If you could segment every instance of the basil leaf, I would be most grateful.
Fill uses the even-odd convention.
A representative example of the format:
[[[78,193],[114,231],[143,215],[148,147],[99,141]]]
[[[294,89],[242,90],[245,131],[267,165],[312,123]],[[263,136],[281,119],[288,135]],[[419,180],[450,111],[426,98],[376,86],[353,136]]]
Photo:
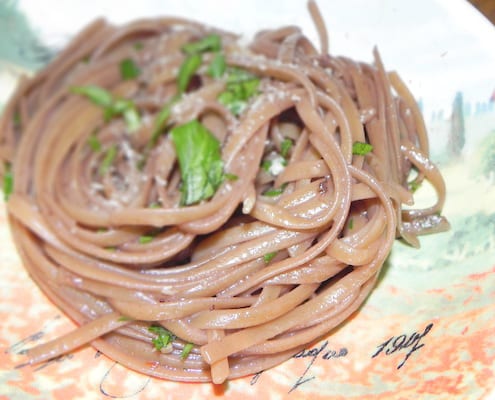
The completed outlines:
[[[187,89],[188,86],[191,79],[199,68],[202,62],[202,58],[200,54],[194,53],[196,54],[189,55],[180,66],[178,76],[178,87],[179,93],[184,93]]]
[[[281,195],[285,189],[285,188],[287,185],[287,183],[285,183],[281,186],[282,187],[269,189],[262,193],[263,196],[271,197],[275,197]]]
[[[185,359],[188,357],[194,346],[194,344],[192,343],[188,343],[186,344],[185,344],[181,353],[181,359]]]
[[[153,344],[157,350],[160,350],[170,344],[176,337],[172,333],[161,326],[157,326],[153,325],[148,328],[148,331],[157,335],[157,337],[152,339]]]
[[[3,179],[3,185],[4,201],[8,201],[9,198],[13,191],[14,182],[13,177],[13,175],[10,163],[5,163],[5,169]]]
[[[292,147],[293,143],[292,140],[288,139],[284,139],[281,144],[281,153],[282,157],[286,158],[287,157],[289,152]]]
[[[261,80],[255,75],[248,71],[237,68],[233,68],[228,71],[226,90],[219,95],[218,101],[224,105],[235,115],[239,115],[245,108],[249,99],[258,93],[258,88]]]
[[[135,107],[131,107],[126,109],[123,111],[123,117],[129,132],[134,132],[138,130],[141,124],[141,119],[139,114],[136,108]]]
[[[362,142],[354,142],[353,145],[352,150],[352,154],[355,155],[363,155],[363,156],[367,154],[373,150],[373,146],[371,144]]]
[[[104,175],[108,170],[112,164],[117,155],[117,147],[118,146],[114,145],[108,149],[102,162],[100,165],[99,171],[100,175]]]
[[[92,85],[88,85],[86,86],[75,86],[71,88],[71,92],[75,94],[79,94],[87,97],[91,101],[95,104],[104,107],[111,107],[113,103],[113,98],[111,93],[104,89],[98,86]]]
[[[190,55],[198,53],[206,52],[211,51],[220,51],[221,47],[221,39],[219,35],[215,34],[210,34],[199,40],[195,42],[188,43],[182,46],[182,50],[187,54]]]
[[[222,77],[226,69],[226,63],[224,55],[218,52],[219,53],[216,53],[209,66],[208,70],[208,74],[213,78],[218,78]]]
[[[92,151],[97,152],[101,150],[101,143],[98,138],[95,131],[89,137],[87,141],[87,142],[90,147]]]
[[[211,198],[213,196],[223,180],[223,162],[221,158],[220,143],[210,131],[195,119],[185,124],[173,128],[170,133],[172,140],[174,143],[181,173],[182,180],[181,189],[181,205],[188,205]]]
[[[120,69],[120,73],[123,80],[130,80],[134,79],[139,76],[139,75],[141,71],[140,69],[132,59],[128,58],[122,60],[119,65]]]
[[[263,258],[265,263],[268,263],[276,256],[277,252],[275,251],[276,252],[271,252],[264,255]]]

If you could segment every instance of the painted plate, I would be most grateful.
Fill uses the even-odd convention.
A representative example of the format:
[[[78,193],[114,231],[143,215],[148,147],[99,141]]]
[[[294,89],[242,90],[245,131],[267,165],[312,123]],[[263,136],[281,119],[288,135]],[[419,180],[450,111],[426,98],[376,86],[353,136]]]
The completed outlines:
[[[439,165],[446,180],[448,195],[444,212],[453,226],[449,232],[422,238],[420,251],[397,242],[384,269],[376,289],[360,311],[327,338],[274,369],[217,387],[209,384],[185,384],[152,379],[127,370],[88,347],[53,361],[34,367],[15,368],[20,363],[19,351],[73,329],[72,323],[53,306],[32,282],[22,267],[9,233],[3,203],[0,213],[0,398],[23,399],[100,399],[106,397],[136,399],[202,399],[221,395],[227,399],[295,399],[302,398],[363,399],[495,399],[495,47],[495,28],[464,0],[423,0],[412,2],[388,0],[319,0],[330,33],[332,52],[370,62],[373,46],[378,46],[387,68],[399,71],[414,93],[422,109],[429,129],[433,160]],[[248,38],[259,29],[297,23],[317,43],[317,36],[303,0],[266,1],[202,0],[142,0],[126,3],[110,0],[61,1],[53,0],[0,0],[0,106],[5,103],[21,73],[30,74],[43,65],[81,28],[92,19],[102,15],[117,23],[141,16],[180,15],[238,32]],[[452,116],[464,119],[464,130],[453,132]],[[418,201],[427,203],[432,193],[422,188]]]

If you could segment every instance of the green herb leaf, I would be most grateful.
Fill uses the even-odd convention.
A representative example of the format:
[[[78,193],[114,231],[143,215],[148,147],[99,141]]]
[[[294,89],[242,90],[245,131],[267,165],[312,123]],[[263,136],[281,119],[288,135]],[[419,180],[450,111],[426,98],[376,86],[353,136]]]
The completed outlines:
[[[218,78],[222,77],[225,72],[226,68],[226,63],[224,55],[219,52],[217,53],[216,53],[210,64],[208,68],[208,74],[213,78]]]
[[[5,163],[5,167],[3,179],[3,184],[4,202],[8,201],[9,198],[13,191],[14,181],[13,175],[10,163]]]
[[[120,62],[120,73],[123,80],[130,80],[134,79],[139,76],[139,75],[141,71],[140,69],[134,61],[130,58],[126,58]]]
[[[142,244],[146,244],[151,242],[154,238],[154,236],[152,235],[143,235],[139,237],[139,243]]]
[[[161,208],[161,204],[158,202],[153,202],[148,205],[148,208],[154,209]]]
[[[182,46],[182,50],[189,55],[211,51],[220,51],[221,47],[221,39],[219,35],[215,34],[211,34],[206,36],[200,40],[196,41],[197,42],[188,43]]]
[[[75,94],[79,94],[86,97],[95,104],[104,107],[111,107],[113,103],[113,98],[111,93],[104,89],[98,86],[92,85],[85,86],[75,86],[71,88],[71,92]]]
[[[101,143],[98,138],[96,134],[96,132],[93,132],[88,138],[87,142],[92,151],[97,152],[101,150]]]
[[[170,343],[176,338],[172,333],[161,326],[157,326],[153,325],[148,328],[148,331],[157,335],[157,337],[151,340],[153,344],[157,350],[160,350],[165,347]]]
[[[119,322],[133,321],[134,319],[130,317],[126,316],[122,315],[124,316],[120,316],[117,320]]]
[[[261,165],[261,167],[264,171],[269,173],[272,165],[272,161],[270,160],[264,160]]]
[[[136,108],[135,107],[131,107],[126,109],[123,111],[123,117],[126,124],[126,126],[129,132],[134,132],[138,130],[141,124],[141,119],[139,114]]]
[[[170,134],[175,146],[181,174],[182,180],[181,190],[182,194],[181,201],[181,205],[190,205],[209,198],[213,196],[223,180],[223,162],[221,158],[220,143],[209,130],[196,120],[193,120],[185,124],[175,127],[171,130]]]
[[[224,176],[224,178],[230,181],[236,181],[240,178],[236,175],[231,173],[225,173]]]
[[[363,156],[367,154],[373,150],[373,146],[371,144],[362,142],[354,142],[353,145],[352,150],[352,154],[355,155],[359,155]]]
[[[16,110],[13,116],[13,122],[14,128],[19,128],[21,125],[21,115],[19,111],[20,110]]]
[[[148,145],[150,148],[155,146],[162,131],[165,127],[171,113],[172,106],[180,99],[180,95],[176,95],[168,102],[164,105],[160,111],[155,119],[154,123],[154,127],[150,141]]]
[[[281,153],[282,157],[286,158],[287,157],[289,152],[292,147],[293,143],[291,139],[286,138],[286,139],[283,140],[281,144]]]
[[[188,56],[181,65],[179,69],[178,76],[178,87],[179,93],[184,93],[187,89],[188,86],[191,79],[199,68],[202,62],[202,58],[200,54],[196,53]]]
[[[100,165],[99,171],[100,175],[104,175],[108,170],[116,157],[117,153],[117,147],[118,146],[114,145],[109,148],[108,149],[103,160],[102,161]]]
[[[73,93],[85,96],[95,104],[103,107],[104,120],[107,122],[117,116],[122,115],[126,124],[127,129],[131,132],[136,131],[139,127],[141,122],[139,113],[134,102],[129,99],[114,99],[111,93],[100,87],[92,85],[86,86],[77,86],[70,88]]]
[[[271,197],[275,197],[281,195],[285,189],[285,187],[288,185],[285,183],[279,188],[275,188],[269,189],[263,193],[262,192],[263,196]]]
[[[260,83],[260,79],[256,75],[252,74],[248,71],[237,68],[229,69],[229,72],[227,78],[227,83],[226,90],[219,95],[218,101],[224,105],[235,115],[239,115],[244,109],[249,99],[258,93],[258,88]]]
[[[353,229],[354,223],[353,219],[352,217],[349,221],[348,225],[348,229],[351,230]]]
[[[192,350],[194,346],[194,344],[192,343],[188,343],[186,344],[185,344],[181,353],[181,359],[183,359],[183,360],[187,358]]]
[[[277,252],[275,251],[276,252],[271,252],[264,255],[263,258],[265,263],[268,263],[276,256]]]
[[[139,42],[135,42],[133,46],[135,50],[142,50],[144,46],[143,43],[138,41]]]

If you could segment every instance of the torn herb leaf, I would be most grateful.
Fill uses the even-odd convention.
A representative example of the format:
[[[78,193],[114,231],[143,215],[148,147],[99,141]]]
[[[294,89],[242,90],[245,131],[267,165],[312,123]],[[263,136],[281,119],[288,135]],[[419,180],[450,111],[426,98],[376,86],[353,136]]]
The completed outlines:
[[[371,144],[362,142],[354,142],[352,148],[352,154],[355,155],[359,155],[363,156],[367,154],[373,150],[373,146]]]
[[[152,339],[152,342],[156,349],[160,351],[171,343],[176,337],[172,333],[161,326],[152,325],[148,329],[149,332],[157,335],[157,337]]]
[[[189,83],[191,79],[199,68],[202,62],[202,58],[200,54],[196,53],[188,56],[181,65],[179,69],[177,82],[178,86],[179,93],[183,93],[187,90]]]
[[[183,360],[187,358],[192,350],[194,346],[194,344],[192,343],[188,343],[186,344],[185,344],[181,353],[181,359],[183,359]]]
[[[235,115],[239,115],[245,108],[249,99],[258,93],[258,88],[261,80],[255,75],[248,71],[237,68],[233,68],[228,71],[226,90],[218,95],[218,101],[225,106]]]
[[[263,196],[271,197],[275,197],[281,195],[285,189],[285,188],[287,185],[287,183],[285,183],[281,186],[282,187],[269,189],[262,193]]]
[[[5,167],[3,179],[3,185],[4,201],[7,202],[9,198],[13,191],[14,181],[11,165],[10,163],[4,163]]]
[[[96,132],[93,132],[88,138],[87,142],[92,151],[97,152],[101,150],[101,143],[96,134]]]
[[[276,256],[277,252],[275,251],[276,252],[271,252],[264,255],[263,258],[264,262],[267,263],[268,263]]]
[[[122,60],[119,65],[120,69],[120,73],[123,80],[130,80],[134,79],[139,76],[139,75],[141,71],[140,69],[134,61],[130,58],[125,58],[127,59]]]
[[[190,55],[198,53],[220,51],[221,47],[221,37],[216,34],[210,34],[199,40],[191,43],[188,43],[182,46],[182,51],[187,54]]]
[[[223,162],[221,158],[220,144],[217,138],[204,126],[195,119],[185,124],[173,128],[170,133],[173,142],[175,146],[182,178],[181,191],[181,205],[189,205],[212,197],[222,182],[224,177],[223,172]]]
[[[109,148],[108,149],[103,160],[102,161],[100,165],[99,171],[100,175],[104,175],[108,170],[112,164],[117,155],[117,147],[118,146],[114,145]]]
[[[287,158],[289,152],[292,147],[293,143],[291,139],[287,139],[286,137],[281,143],[281,153],[282,157]]]
[[[224,55],[219,52],[217,53],[216,53],[211,62],[208,68],[208,74],[213,78],[218,78],[222,77],[225,72],[226,68],[226,63]]]
[[[104,107],[111,107],[113,103],[113,97],[111,93],[104,89],[98,86],[92,85],[85,86],[75,86],[71,88],[71,93],[82,95],[88,98],[92,102],[97,105]]]

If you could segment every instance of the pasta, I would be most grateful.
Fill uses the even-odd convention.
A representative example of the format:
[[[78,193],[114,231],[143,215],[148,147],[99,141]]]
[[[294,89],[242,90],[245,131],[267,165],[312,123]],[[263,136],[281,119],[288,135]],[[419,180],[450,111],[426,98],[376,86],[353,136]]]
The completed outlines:
[[[329,54],[327,32],[314,1],[308,4],[321,39],[321,49],[316,49],[299,28],[291,26],[259,32],[248,47],[242,46],[234,34],[181,18],[143,19],[118,27],[99,19],[89,25],[41,73],[20,83],[0,121],[0,156],[10,227],[25,268],[46,295],[80,326],[75,331],[27,351],[28,362],[34,365],[89,343],[123,365],[150,376],[179,381],[222,381],[262,371],[286,360],[312,342],[324,336],[355,312],[371,291],[396,238],[419,247],[418,235],[448,230],[448,222],[440,215],[445,199],[445,186],[438,168],[430,161],[426,129],[413,97],[397,73],[386,71],[375,48],[373,65]],[[426,180],[436,189],[437,201],[429,208],[414,209],[413,189]]]

